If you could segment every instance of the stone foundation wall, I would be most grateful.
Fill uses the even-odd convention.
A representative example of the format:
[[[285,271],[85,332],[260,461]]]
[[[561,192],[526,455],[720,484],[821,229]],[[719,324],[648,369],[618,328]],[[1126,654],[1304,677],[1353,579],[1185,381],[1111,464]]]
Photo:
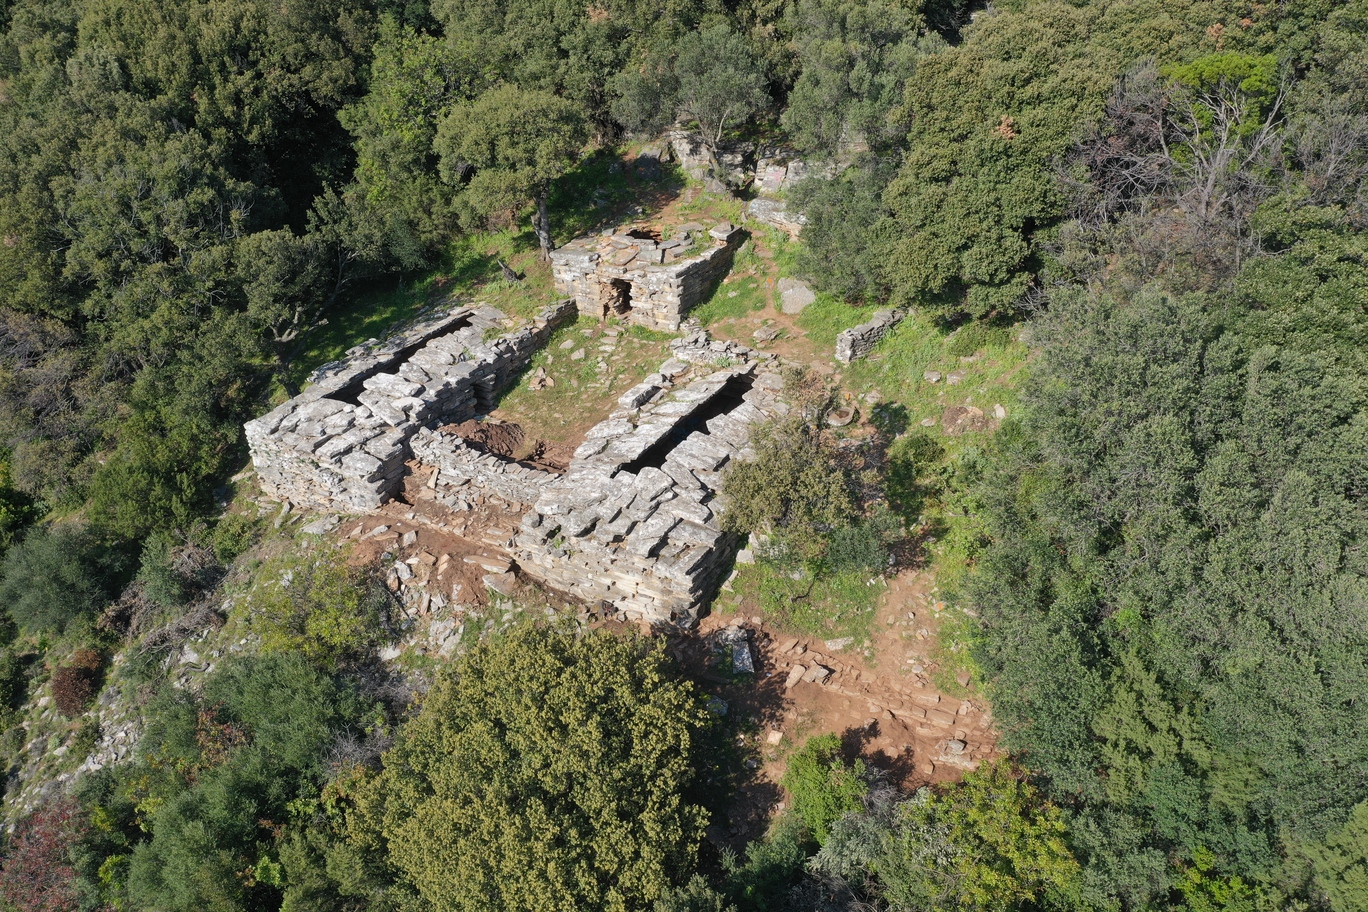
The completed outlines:
[[[428,485],[436,494],[436,499],[458,511],[465,509],[471,492],[492,493],[511,504],[519,504],[529,507],[539,499],[547,488],[562,478],[558,473],[534,468],[475,448],[465,443],[460,437],[423,428],[409,441],[413,456],[422,463],[435,469],[435,475],[429,477]]]
[[[880,310],[868,322],[844,331],[838,335],[835,356],[838,361],[845,363],[866,357],[876,344],[893,330],[903,318],[903,312],[898,310]]]
[[[590,431],[564,476],[547,484],[515,535],[513,555],[524,573],[585,604],[611,606],[633,618],[691,626],[728,568],[739,541],[719,527],[717,499],[722,472],[732,458],[746,456],[751,425],[780,415],[787,409],[775,396],[783,383],[775,372],[755,362],[711,372],[688,385],[673,387],[669,379],[688,368],[678,360],[619,398],[619,410]]]
[[[523,367],[556,327],[575,316],[574,303],[566,302],[541,312],[531,325],[486,342],[486,334],[507,324],[505,315],[491,307],[458,308],[381,345],[354,349],[349,359],[315,373],[318,382],[293,399],[244,427],[262,489],[270,496],[319,509],[358,512],[372,510],[389,500],[400,486],[412,436],[426,424],[464,421],[492,407],[496,392]]]
[[[676,331],[690,309],[701,303],[730,270],[734,254],[746,235],[732,225],[720,225],[708,230],[701,225],[681,226],[682,237],[659,241],[619,231],[607,236],[579,238],[552,253],[551,260],[556,292],[573,298],[581,314],[599,319],[616,314],[626,321],[662,331]],[[699,237],[709,245],[702,252],[684,257]],[[620,301],[624,291],[630,300],[630,310]]]

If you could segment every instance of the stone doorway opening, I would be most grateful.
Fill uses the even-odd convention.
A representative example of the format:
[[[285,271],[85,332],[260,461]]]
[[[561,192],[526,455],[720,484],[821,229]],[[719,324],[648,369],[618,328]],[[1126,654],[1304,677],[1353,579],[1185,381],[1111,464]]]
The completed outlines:
[[[625,279],[608,279],[603,286],[604,316],[624,316],[632,310],[631,283]]]

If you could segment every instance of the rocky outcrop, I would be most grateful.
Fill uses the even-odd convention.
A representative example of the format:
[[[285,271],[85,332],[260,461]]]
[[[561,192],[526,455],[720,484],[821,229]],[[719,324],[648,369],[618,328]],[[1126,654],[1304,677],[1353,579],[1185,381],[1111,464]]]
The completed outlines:
[[[590,432],[563,477],[545,487],[533,508],[524,517],[514,542],[514,556],[524,574],[585,604],[615,610],[649,622],[690,625],[720,583],[739,542],[719,525],[717,499],[722,471],[733,458],[744,457],[752,424],[781,415],[787,408],[775,397],[782,384],[777,374],[755,360],[714,371],[687,385],[673,387],[670,380],[686,367],[674,360],[619,399],[619,409]]]
[[[318,509],[357,513],[374,509],[392,497],[400,486],[412,436],[426,424],[464,421],[492,407],[496,392],[526,364],[555,328],[575,314],[574,304],[566,302],[543,311],[530,325],[486,342],[486,334],[507,325],[505,314],[488,307],[460,307],[386,342],[353,349],[349,358],[316,373],[317,382],[295,398],[245,426],[249,448],[264,492],[273,497]]]
[[[556,292],[573,298],[581,314],[600,319],[611,316],[656,330],[677,331],[687,312],[702,301],[731,269],[734,252],[745,239],[745,232],[727,223],[709,228],[697,223],[676,227],[674,236],[666,240],[647,228],[617,229],[603,235],[579,238],[550,254]]]
[[[748,218],[783,231],[793,238],[798,238],[807,219],[800,213],[789,211],[785,202],[780,200],[758,197],[747,204],[746,213]]]
[[[838,361],[845,363],[866,357],[878,342],[890,333],[903,319],[904,313],[899,310],[879,310],[870,321],[842,332],[837,337],[835,356]]]

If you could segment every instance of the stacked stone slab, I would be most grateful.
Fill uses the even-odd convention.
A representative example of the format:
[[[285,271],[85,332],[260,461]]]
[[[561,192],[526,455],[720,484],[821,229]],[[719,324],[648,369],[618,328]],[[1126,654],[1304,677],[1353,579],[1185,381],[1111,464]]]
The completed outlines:
[[[619,398],[619,410],[590,431],[564,475],[545,486],[532,509],[525,515],[514,541],[514,555],[523,573],[585,604],[610,607],[647,622],[691,626],[721,581],[739,542],[719,527],[717,498],[722,472],[732,458],[746,456],[751,426],[787,410],[775,396],[783,383],[775,372],[756,362],[714,371],[694,382],[671,389],[667,374],[678,374],[685,366],[676,360]]]
[[[846,363],[866,357],[876,344],[891,332],[903,320],[904,314],[901,310],[879,310],[870,321],[844,331],[838,335],[835,356],[838,361]]]
[[[537,501],[547,487],[560,479],[559,473],[539,469],[472,447],[460,437],[423,428],[410,440],[414,457],[426,466],[431,466],[436,473],[428,479],[428,487],[434,491],[434,497],[449,508],[460,511],[468,508],[473,493],[494,494],[510,504],[518,504],[529,507]]]
[[[658,242],[641,229],[617,229],[605,235],[579,238],[552,253],[551,261],[556,291],[575,300],[580,313],[598,319],[615,314],[628,322],[663,331],[676,331],[689,310],[701,302],[731,269],[734,252],[746,237],[743,231],[727,223],[705,230],[703,225],[683,226],[678,237]],[[693,253],[698,240],[706,245],[702,252]]]
[[[412,436],[425,425],[466,420],[491,408],[497,391],[527,363],[556,327],[575,315],[574,304],[567,301],[545,310],[528,326],[486,342],[486,335],[507,325],[507,316],[490,307],[459,307],[380,345],[355,348],[347,360],[317,372],[318,382],[290,401],[244,427],[263,492],[273,497],[324,510],[359,512],[375,509],[392,497],[401,484]]]

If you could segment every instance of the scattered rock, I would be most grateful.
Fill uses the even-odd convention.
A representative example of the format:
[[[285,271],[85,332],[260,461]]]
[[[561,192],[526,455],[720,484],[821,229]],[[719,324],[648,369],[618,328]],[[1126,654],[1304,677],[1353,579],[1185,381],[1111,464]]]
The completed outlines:
[[[587,356],[584,348],[578,348],[570,356],[571,360],[576,361],[582,360]]]
[[[992,409],[994,417],[1000,420],[1007,418],[1007,410],[1000,404],[995,404]]]
[[[755,559],[754,552],[749,549],[742,549],[737,552],[736,559],[736,563],[741,564],[755,564]]]
[[[957,672],[956,677],[957,682],[963,687],[968,687],[971,680],[971,674],[966,670],[961,670]]]
[[[967,372],[963,370],[956,370],[950,372],[946,377],[946,383],[949,385],[956,385],[964,381],[967,376]]]
[[[768,343],[773,341],[779,337],[781,333],[779,328],[772,326],[767,326],[756,330],[753,334],[753,339],[759,343]]]
[[[729,709],[729,704],[724,700],[716,696],[712,696],[708,698],[707,707],[708,711],[717,716],[724,717],[728,715]]]
[[[844,649],[853,643],[853,637],[843,637],[824,641],[826,648],[833,651],[839,651]]]
[[[402,535],[400,541],[401,547],[409,547],[415,544],[417,540],[417,534],[416,530],[410,530]]]
[[[516,589],[517,582],[515,573],[505,571],[500,573],[490,573],[483,576],[482,580],[487,588],[506,597],[511,597]]]
[[[832,673],[832,669],[815,662],[806,672],[802,677],[802,681],[822,684]]]
[[[771,730],[768,734],[766,740],[767,744],[772,745],[777,745],[781,743],[783,739],[783,731]]]
[[[755,670],[752,653],[748,642],[743,638],[732,642],[732,670],[734,674],[753,674]]]
[[[932,370],[924,371],[923,377],[924,381],[934,384],[940,382],[944,376],[940,372]]]

